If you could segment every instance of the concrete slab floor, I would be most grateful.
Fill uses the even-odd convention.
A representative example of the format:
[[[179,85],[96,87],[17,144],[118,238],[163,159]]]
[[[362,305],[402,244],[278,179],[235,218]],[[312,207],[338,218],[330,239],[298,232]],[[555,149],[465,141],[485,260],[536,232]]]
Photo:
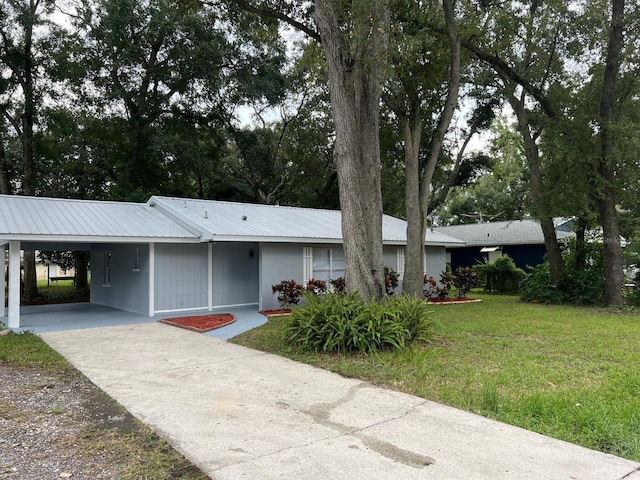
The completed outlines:
[[[215,309],[210,313],[207,309],[185,312],[175,312],[156,315],[152,317],[111,308],[86,302],[79,303],[27,306],[21,306],[21,327],[16,331],[29,331],[37,334],[48,332],[94,328],[123,325],[129,325],[155,322],[160,319],[197,315],[205,315],[211,313],[230,313],[236,316],[236,321],[229,325],[205,333],[205,335],[226,340],[246,331],[266,323],[267,319],[257,311],[257,307],[242,307]],[[0,321],[6,325],[6,317],[0,317]]]

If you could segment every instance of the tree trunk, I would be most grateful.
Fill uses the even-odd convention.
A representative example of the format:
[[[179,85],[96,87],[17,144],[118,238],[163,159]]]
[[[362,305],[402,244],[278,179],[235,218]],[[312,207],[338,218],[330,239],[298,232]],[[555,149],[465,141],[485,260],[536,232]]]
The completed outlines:
[[[624,302],[622,294],[622,289],[624,280],[622,252],[614,186],[616,181],[616,164],[613,135],[615,90],[616,80],[620,66],[620,54],[623,44],[624,14],[625,0],[612,0],[612,10],[611,31],[608,46],[600,103],[601,131],[601,153],[598,171],[604,185],[598,196],[598,207],[603,230],[605,279],[605,301],[607,306],[622,306]]]
[[[447,97],[436,128],[431,140],[428,159],[424,165],[419,166],[419,150],[421,138],[422,122],[419,101],[411,101],[411,111],[403,129],[405,140],[405,199],[407,219],[407,243],[405,255],[405,271],[403,285],[403,292],[416,297],[423,296],[424,280],[424,254],[426,235],[426,217],[429,210],[429,200],[433,178],[445,137],[457,105],[460,85],[460,67],[461,63],[460,40],[457,34],[454,18],[454,8],[455,0],[443,0],[443,6],[450,43],[451,53],[450,71]],[[417,181],[413,176],[418,175]]]
[[[38,296],[37,287],[36,260],[36,255],[34,250],[24,250],[23,261],[23,285],[22,300],[27,304]]]
[[[143,136],[141,122],[137,119],[130,121],[131,135],[128,145],[128,150],[123,169],[122,178],[122,188],[127,199],[131,199],[131,196],[138,185],[136,185],[137,174],[140,168],[143,157],[143,153],[142,140]]]
[[[403,133],[405,144],[405,201],[407,228],[406,227],[407,245],[405,256],[405,267],[402,289],[405,294],[416,297],[422,297],[424,285],[424,254],[426,213],[422,208],[420,200],[420,174],[419,155],[422,132],[422,121],[419,111],[419,103],[415,109],[403,123]]]
[[[524,143],[525,155],[529,166],[531,195],[536,213],[541,225],[553,284],[558,285],[566,279],[566,271],[553,220],[551,207],[545,199],[543,176],[541,170],[538,146],[530,131],[528,115],[526,109],[524,96],[519,99],[512,93],[507,95],[510,103],[516,114],[518,121],[518,128]]]
[[[0,139],[0,194],[7,195],[12,194],[11,178],[9,168],[8,161],[6,157],[6,153],[4,141],[4,135]]]
[[[29,14],[25,20],[24,66],[24,76],[22,84],[24,99],[24,110],[21,119],[21,139],[23,155],[22,159],[24,168],[23,191],[25,195],[36,195],[36,172],[34,154],[34,143],[33,139],[35,110],[33,69],[34,71],[32,48],[33,30],[36,18],[37,3],[31,2]],[[36,258],[35,251],[24,251],[23,264],[24,273],[23,300],[30,301],[37,296]]]
[[[382,238],[382,207],[379,135],[379,109],[385,60],[389,39],[390,17],[388,0],[374,0],[365,4],[357,1],[352,4],[353,31],[344,33],[341,29],[346,22],[339,14],[340,3],[330,0],[316,0],[314,16],[322,42],[327,64],[332,111],[336,133],[334,156],[337,171],[342,217],[342,228],[346,263],[345,278],[347,291],[357,291],[365,298],[375,300],[382,298],[385,292]]]
[[[75,261],[74,269],[75,271],[75,289],[85,289],[89,287],[88,280],[88,274],[89,252],[85,251],[74,251]]]

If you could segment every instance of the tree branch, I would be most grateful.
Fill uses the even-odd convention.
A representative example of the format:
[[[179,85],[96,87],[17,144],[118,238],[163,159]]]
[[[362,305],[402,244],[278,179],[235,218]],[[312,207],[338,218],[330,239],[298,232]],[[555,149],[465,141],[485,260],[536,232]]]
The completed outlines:
[[[277,19],[291,26],[307,35],[321,44],[321,39],[319,33],[311,28],[281,12],[274,9],[268,8],[257,7],[253,5],[248,1],[244,0],[234,0],[236,4],[246,11],[267,18]],[[212,2],[208,0],[204,0],[203,4],[212,5]]]
[[[541,88],[534,85],[516,71],[503,60],[497,56],[486,53],[482,50],[469,39],[462,39],[462,45],[479,59],[501,73],[507,78],[521,86],[536,99],[547,116],[551,118],[558,118],[559,114],[554,107]]]

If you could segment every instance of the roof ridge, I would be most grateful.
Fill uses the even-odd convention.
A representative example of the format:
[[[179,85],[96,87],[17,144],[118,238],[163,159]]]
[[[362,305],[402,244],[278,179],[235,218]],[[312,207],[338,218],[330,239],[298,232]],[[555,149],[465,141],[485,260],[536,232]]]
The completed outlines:
[[[146,206],[146,203],[143,203],[131,201],[103,200],[95,199],[79,199],[75,198],[53,197],[42,197],[31,195],[14,195],[0,194],[0,198],[8,198],[25,199],[41,201],[71,202],[76,203],[88,203],[111,204],[123,205]]]
[[[153,198],[168,200],[187,201],[191,202],[204,203],[204,202],[217,203],[256,207],[260,208],[283,209],[308,210],[332,212],[333,213],[342,211],[340,210],[323,208],[305,207],[286,205],[281,205],[265,204],[246,202],[232,201],[224,200],[206,199],[182,197],[171,197],[158,195],[154,195]]]

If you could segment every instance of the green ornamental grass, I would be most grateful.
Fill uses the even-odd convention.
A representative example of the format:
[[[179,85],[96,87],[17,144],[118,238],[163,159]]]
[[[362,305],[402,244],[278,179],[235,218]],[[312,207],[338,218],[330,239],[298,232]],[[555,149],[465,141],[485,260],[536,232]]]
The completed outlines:
[[[292,345],[302,350],[314,352],[359,352],[365,354],[371,354],[388,349],[399,349],[407,347],[412,341],[427,341],[433,334],[434,324],[430,317],[426,302],[404,297],[394,298],[378,303],[367,303],[357,294],[306,295],[306,305],[293,310],[289,325],[285,331],[286,340]]]

